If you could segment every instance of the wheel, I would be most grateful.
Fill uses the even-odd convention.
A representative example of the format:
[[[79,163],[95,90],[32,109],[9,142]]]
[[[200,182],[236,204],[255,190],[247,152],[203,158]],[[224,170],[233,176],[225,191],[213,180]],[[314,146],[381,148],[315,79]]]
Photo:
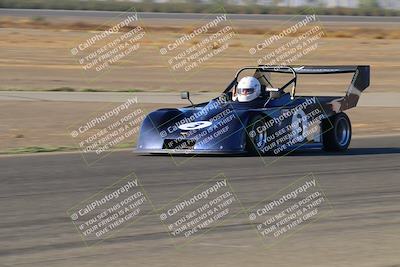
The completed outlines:
[[[251,154],[265,154],[266,152],[266,148],[268,144],[267,137],[268,132],[266,128],[266,124],[265,117],[261,116],[262,115],[257,115],[251,119],[247,127],[246,146],[246,150]]]
[[[350,143],[352,134],[352,130],[350,121],[348,117],[345,113],[339,113],[327,119],[322,122],[322,126],[323,136],[322,135],[323,143],[323,149],[326,151],[342,151],[347,150]]]

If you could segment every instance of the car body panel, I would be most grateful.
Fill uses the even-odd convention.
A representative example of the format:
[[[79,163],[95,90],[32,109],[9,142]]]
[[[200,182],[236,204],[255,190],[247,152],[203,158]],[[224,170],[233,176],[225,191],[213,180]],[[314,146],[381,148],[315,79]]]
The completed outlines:
[[[266,126],[264,130],[276,135],[285,127],[293,132],[292,137],[300,142],[294,143],[289,140],[286,149],[290,149],[294,146],[299,147],[304,145],[312,147],[321,145],[321,121],[333,115],[356,105],[360,94],[369,84],[369,68],[359,67],[330,67],[311,67],[298,70],[306,74],[313,73],[324,73],[329,71],[333,73],[341,71],[345,73],[354,71],[355,75],[347,93],[344,97],[338,96],[325,97],[309,96],[296,96],[287,92],[278,98],[265,98],[261,97],[248,103],[240,103],[231,99],[226,93],[235,85],[234,81],[220,97],[213,99],[208,102],[181,108],[159,109],[148,114],[142,123],[136,152],[149,153],[186,154],[239,154],[247,152],[248,135],[259,129],[252,129],[251,123],[255,117],[261,118]],[[301,136],[310,125],[313,127],[313,132],[307,136]],[[299,124],[302,128],[300,133],[295,133],[293,123]],[[313,120],[312,114],[318,114],[318,120]],[[368,82],[362,81],[366,76],[368,76]],[[306,120],[308,126],[304,126],[304,116]],[[258,67],[254,76],[257,76]]]

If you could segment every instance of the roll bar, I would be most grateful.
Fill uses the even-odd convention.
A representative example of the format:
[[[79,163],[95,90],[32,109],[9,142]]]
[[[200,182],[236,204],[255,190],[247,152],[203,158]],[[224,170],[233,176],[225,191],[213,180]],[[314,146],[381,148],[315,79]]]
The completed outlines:
[[[297,74],[294,68],[290,66],[259,66],[255,67],[244,67],[239,70],[236,74],[234,79],[223,93],[227,93],[231,88],[237,84],[237,81],[239,76],[243,71],[250,70],[262,71],[266,72],[287,73],[291,73],[293,74],[293,78],[286,84],[281,88],[279,89],[284,89],[292,84],[291,94],[291,98],[294,99],[297,83]]]
[[[290,73],[294,76],[291,80],[280,89],[284,89],[292,84],[291,94],[291,98],[294,99],[296,91],[298,74],[333,74],[354,73],[353,78],[344,98],[346,106],[346,108],[354,107],[357,103],[361,92],[370,86],[370,65],[350,66],[278,66],[260,65],[253,67],[243,67],[237,72],[234,79],[223,92],[226,93],[233,87],[237,85],[239,75],[246,70],[255,70],[261,72]]]

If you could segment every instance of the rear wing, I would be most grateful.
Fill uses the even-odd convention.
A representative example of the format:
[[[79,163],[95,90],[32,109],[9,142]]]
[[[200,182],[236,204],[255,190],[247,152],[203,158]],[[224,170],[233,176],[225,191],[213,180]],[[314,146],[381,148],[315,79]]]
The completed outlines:
[[[256,67],[247,67],[240,69],[237,73],[233,82],[237,81],[239,76],[242,71],[252,69],[256,71],[253,77],[260,77],[264,75],[264,73],[291,73],[293,77],[282,89],[292,84],[291,96],[293,100],[296,92],[297,78],[297,74],[336,74],[355,73],[344,97],[338,100],[341,105],[341,110],[345,110],[356,106],[362,92],[370,86],[370,66],[366,65],[354,66],[276,66],[260,65]]]

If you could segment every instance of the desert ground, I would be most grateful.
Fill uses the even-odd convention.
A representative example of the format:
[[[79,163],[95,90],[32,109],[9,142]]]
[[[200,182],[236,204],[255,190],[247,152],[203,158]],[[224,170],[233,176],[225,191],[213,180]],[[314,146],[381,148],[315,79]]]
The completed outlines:
[[[71,137],[68,128],[72,125],[76,125],[78,121],[91,119],[91,114],[100,113],[100,107],[105,106],[116,106],[117,103],[86,102],[49,101],[0,101],[0,108],[1,114],[10,114],[2,118],[1,127],[3,132],[0,138],[0,153],[35,152],[42,150],[44,151],[61,150],[74,150],[77,146],[77,142]],[[387,135],[393,135],[400,134],[400,123],[397,118],[400,111],[399,107],[358,107],[347,112],[352,122],[354,136]],[[141,104],[140,107],[147,112],[162,107],[169,107],[184,106],[181,104],[167,104]],[[133,147],[136,142],[137,135],[122,144],[122,147]]]
[[[400,267],[399,210],[400,191],[399,174],[400,94],[397,88],[399,81],[399,23],[377,23],[333,22],[322,25],[325,33],[316,50],[297,60],[294,64],[352,64],[370,64],[372,68],[371,88],[361,95],[359,106],[348,111],[353,127],[353,138],[349,151],[341,153],[327,153],[316,150],[298,151],[287,156],[177,157],[134,154],[131,150],[136,140],[136,136],[127,139],[105,158],[90,158],[77,151],[78,144],[71,134],[71,130],[121,103],[125,97],[138,97],[140,106],[146,113],[156,108],[188,105],[188,101],[179,99],[179,90],[189,90],[196,104],[223,90],[240,66],[255,65],[260,54],[250,55],[249,48],[282,29],[281,21],[232,21],[231,27],[237,32],[226,50],[192,72],[172,71],[167,60],[172,57],[159,54],[161,49],[198,25],[194,20],[166,20],[156,19],[143,21],[146,34],[137,51],[110,66],[106,73],[85,72],[72,51],[78,44],[104,29],[103,21],[84,17],[70,18],[53,16],[52,20],[35,17],[0,17],[0,91],[0,154],[1,179],[0,266],[189,266],[215,266],[224,267],[247,266],[343,266]],[[98,200],[130,173],[135,173],[146,192],[147,200],[138,218],[107,236],[100,243],[87,245],[68,211],[97,196]],[[166,208],[179,202],[200,188],[216,174],[223,174],[241,205],[228,206],[232,213],[217,224],[200,231],[194,239],[172,238],[170,230],[160,220]],[[253,229],[262,220],[252,221],[249,217],[255,206],[283,197],[301,177],[315,177],[319,190],[330,204],[317,207],[324,215],[300,225],[276,239],[264,239]],[[345,76],[341,83],[329,75],[316,80],[310,78],[300,79],[298,94],[343,94],[352,77]],[[185,43],[184,48],[197,44],[199,39]],[[190,241],[177,250],[176,242]],[[279,241],[275,246],[265,247],[271,242]],[[112,205],[126,197],[121,195]],[[220,47],[216,45],[211,48],[216,52]]]
[[[106,23],[90,20],[72,21],[60,19],[43,21],[39,18],[9,18],[5,17],[0,19],[0,90],[79,90],[134,91],[174,91],[189,90],[195,92],[204,91],[209,92],[222,91],[231,80],[237,69],[244,66],[255,65],[263,52],[251,56],[249,49],[271,36],[280,32],[296,22],[296,18],[286,23],[270,21],[264,22],[227,20],[226,25],[231,26],[236,35],[229,41],[229,48],[202,64],[198,68],[188,72],[181,70],[173,71],[168,63],[169,57],[160,55],[160,49],[173,42],[182,35],[190,32],[211,19],[206,18],[201,22],[190,20],[168,20],[154,19],[140,22],[146,32],[138,50],[109,67],[105,72],[95,73],[83,69],[71,53],[71,49],[119,20]],[[397,92],[398,74],[400,70],[400,55],[397,51],[400,41],[400,25],[384,23],[375,24],[343,23],[324,23],[315,22],[325,34],[318,42],[318,48],[292,63],[298,65],[371,65],[372,69],[370,92]],[[348,78],[344,80],[337,77],[314,80],[306,80],[299,85],[304,92],[311,92],[321,90],[342,90],[348,83]],[[185,43],[182,47],[187,48],[200,41],[205,36],[200,37]],[[304,27],[298,35],[308,30]]]
[[[278,33],[297,19],[287,23],[268,21],[262,24],[258,21],[228,21],[236,35],[229,41],[229,48],[192,71],[173,71],[168,64],[169,58],[160,54],[160,48],[172,43],[185,33],[189,33],[202,23],[191,20],[172,20],[152,19],[139,22],[146,32],[138,50],[109,67],[106,72],[94,73],[83,69],[71,53],[71,49],[92,36],[113,25],[118,19],[105,23],[101,21],[81,18],[77,21],[63,18],[56,19],[30,18],[15,18],[1,17],[0,22],[0,90],[55,91],[114,91],[141,92],[177,92],[187,90],[193,92],[221,92],[231,80],[237,69],[243,66],[256,65],[259,54],[251,55],[248,50],[268,37]],[[331,22],[318,25],[323,29],[324,35],[318,42],[318,48],[293,63],[297,65],[372,65],[371,86],[366,93],[371,92],[393,93],[398,91],[400,64],[400,54],[397,53],[400,41],[400,25],[387,23],[369,24]],[[76,146],[65,128],[83,117],[87,117],[98,109],[100,103],[87,103],[83,98],[80,102],[46,101],[0,101],[0,110],[2,115],[0,144],[0,151],[7,152],[26,151],[25,147],[49,147],[70,149]],[[399,109],[394,107],[381,108],[361,107],[349,112],[354,128],[355,135],[387,134],[399,132],[400,126],[396,119]],[[316,80],[308,77],[300,80],[298,93],[344,92],[352,77],[347,75],[343,77],[323,77]],[[146,104],[146,109],[150,110],[162,107],[170,107],[175,105],[158,103],[159,104]],[[186,49],[202,40],[192,40],[184,45]],[[133,140],[124,146],[130,146],[134,144]],[[207,22],[210,18],[204,18],[203,22]]]

